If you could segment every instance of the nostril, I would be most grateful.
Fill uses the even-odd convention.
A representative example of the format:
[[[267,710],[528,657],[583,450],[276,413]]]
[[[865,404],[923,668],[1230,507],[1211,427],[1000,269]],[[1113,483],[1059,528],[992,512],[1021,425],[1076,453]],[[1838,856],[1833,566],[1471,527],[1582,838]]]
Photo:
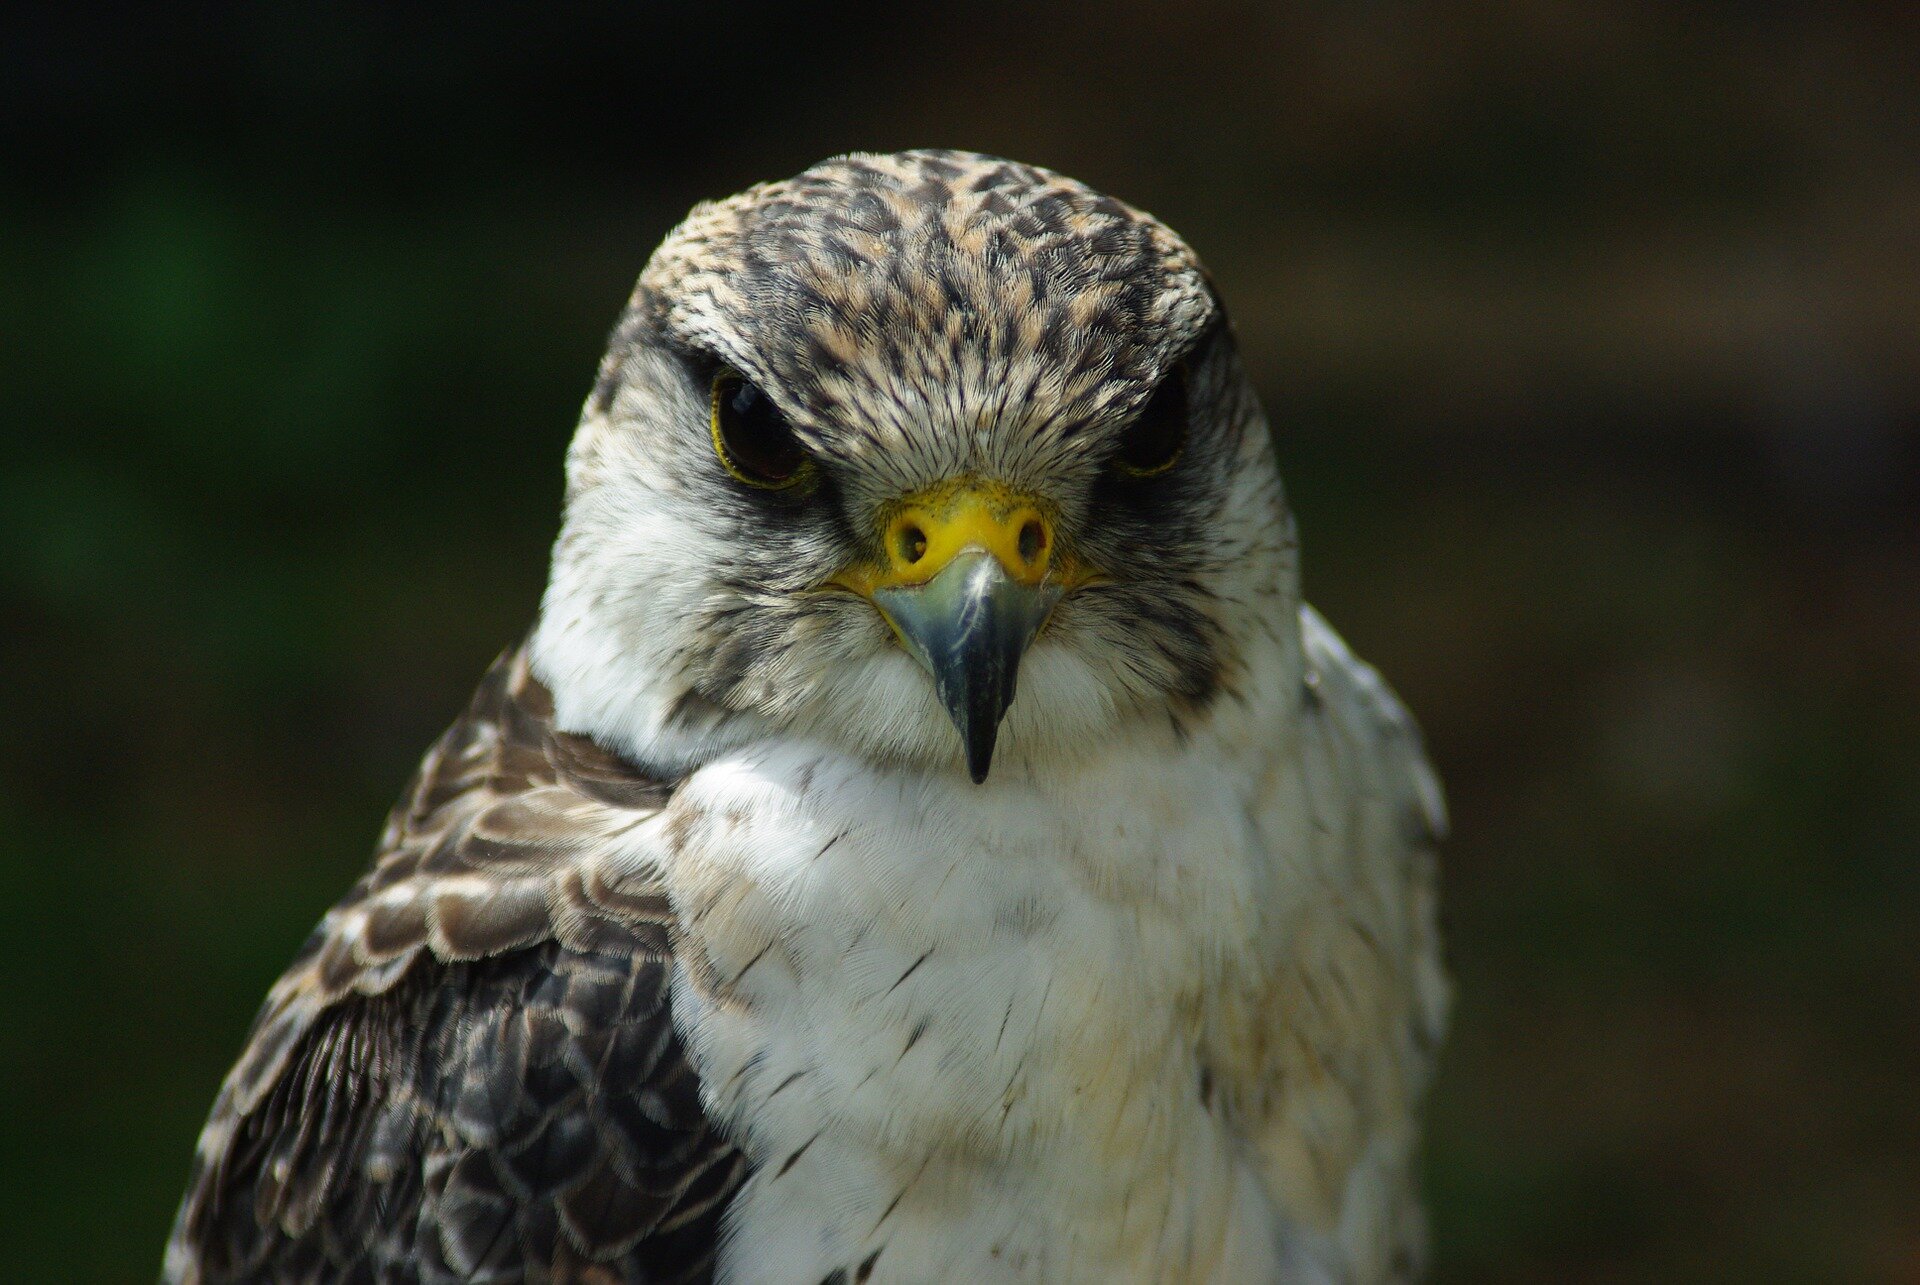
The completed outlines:
[[[916,525],[909,524],[901,529],[898,535],[898,544],[899,554],[903,562],[910,565],[919,562],[926,553],[928,542],[927,537],[923,530]]]
[[[1032,563],[1046,550],[1047,536],[1044,526],[1038,520],[1030,520],[1022,526],[1018,536],[1018,552],[1023,561]]]

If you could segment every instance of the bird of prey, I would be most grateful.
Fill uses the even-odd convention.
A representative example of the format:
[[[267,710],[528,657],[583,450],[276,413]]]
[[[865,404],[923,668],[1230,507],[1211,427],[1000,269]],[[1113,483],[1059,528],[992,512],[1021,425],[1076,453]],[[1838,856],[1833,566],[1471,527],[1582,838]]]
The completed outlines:
[[[695,210],[657,248],[616,326],[569,452],[564,516],[537,622],[494,666],[390,816],[371,870],[326,916],[269,996],[205,1126],[164,1264],[167,1281],[1372,1282],[1416,1278],[1424,1241],[1414,1170],[1420,1105],[1448,1002],[1434,920],[1441,796],[1408,714],[1300,596],[1296,539],[1270,436],[1215,288],[1184,241],[1151,216],[1050,171],[974,153],[849,155]]]

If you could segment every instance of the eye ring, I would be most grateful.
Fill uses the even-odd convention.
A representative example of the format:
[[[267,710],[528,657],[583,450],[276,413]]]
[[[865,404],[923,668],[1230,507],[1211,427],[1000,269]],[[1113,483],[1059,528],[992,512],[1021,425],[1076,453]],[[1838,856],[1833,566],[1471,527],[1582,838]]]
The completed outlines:
[[[812,475],[814,464],[786,418],[763,392],[735,370],[722,366],[714,373],[709,396],[709,428],[716,457],[732,478],[755,489],[777,491],[797,486]]]
[[[1112,462],[1116,470],[1129,477],[1143,479],[1161,475],[1173,469],[1184,455],[1189,424],[1187,363],[1181,362],[1160,381],[1132,421],[1120,436]]]

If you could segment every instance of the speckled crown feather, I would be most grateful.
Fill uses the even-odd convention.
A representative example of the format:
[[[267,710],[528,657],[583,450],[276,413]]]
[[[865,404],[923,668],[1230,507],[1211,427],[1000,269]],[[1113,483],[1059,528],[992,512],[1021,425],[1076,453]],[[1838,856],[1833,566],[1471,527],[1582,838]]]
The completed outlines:
[[[967,431],[998,432],[1063,447],[1085,427],[1121,416],[1145,397],[1165,368],[1203,331],[1219,310],[1196,257],[1175,233],[1150,216],[1052,171],[973,153],[919,149],[891,155],[855,154],[828,160],[789,180],[759,185],[723,201],[701,204],[667,237],[641,276],[624,326],[716,355],[755,379],[807,430],[850,447],[891,445],[925,427],[938,436]]]

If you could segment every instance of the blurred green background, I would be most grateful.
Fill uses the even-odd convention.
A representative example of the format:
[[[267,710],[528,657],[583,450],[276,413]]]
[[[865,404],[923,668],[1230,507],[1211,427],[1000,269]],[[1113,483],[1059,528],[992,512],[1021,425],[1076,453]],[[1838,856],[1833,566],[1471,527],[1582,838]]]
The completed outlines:
[[[197,1129],[256,1003],[318,914],[362,868],[386,805],[493,654],[531,620],[558,511],[561,455],[605,334],[651,246],[691,203],[853,148],[970,146],[1060,168],[1161,214],[1208,258],[1278,426],[1314,600],[1397,685],[1424,723],[1457,819],[1444,875],[1458,1018],[1434,1104],[1429,1168],[1441,1281],[1920,1281],[1920,20],[1911,4],[1166,5],[469,5],[440,12],[363,1],[16,13],[0,39],[0,673],[0,961],[7,1279],[133,1281],[152,1274]]]

